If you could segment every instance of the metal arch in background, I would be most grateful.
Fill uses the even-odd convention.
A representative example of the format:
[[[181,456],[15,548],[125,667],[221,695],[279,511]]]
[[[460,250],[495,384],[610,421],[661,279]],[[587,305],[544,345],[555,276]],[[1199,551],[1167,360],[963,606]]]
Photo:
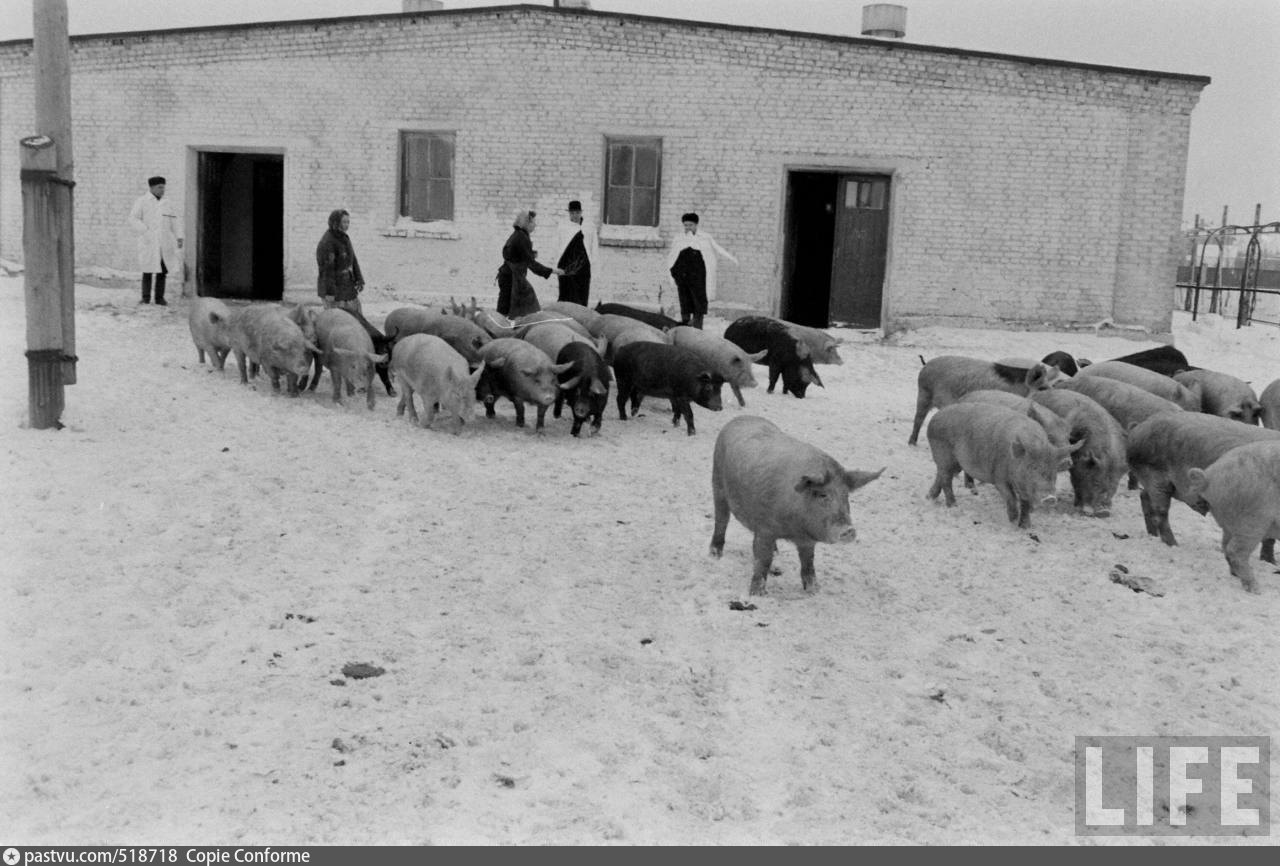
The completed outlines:
[[[1280,234],[1280,221],[1246,226],[1228,225],[1206,230],[1201,243],[1198,233],[1196,239],[1200,246],[1198,257],[1194,267],[1194,283],[1177,285],[1188,291],[1184,299],[1184,310],[1191,312],[1193,321],[1197,319],[1200,299],[1202,289],[1211,289],[1209,312],[1217,312],[1223,292],[1237,291],[1240,296],[1237,308],[1237,328],[1251,323],[1257,293],[1280,294],[1270,289],[1258,289],[1257,285],[1262,259],[1260,236],[1264,234]],[[1225,236],[1249,235],[1239,288],[1221,285]],[[1214,285],[1204,286],[1205,254],[1211,243],[1217,247],[1218,257],[1214,268]]]

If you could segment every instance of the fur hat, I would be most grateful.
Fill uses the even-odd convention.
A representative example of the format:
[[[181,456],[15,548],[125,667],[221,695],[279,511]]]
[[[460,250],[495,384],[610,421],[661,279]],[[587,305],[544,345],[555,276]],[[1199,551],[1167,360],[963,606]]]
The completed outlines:
[[[688,222],[699,223],[699,218],[697,214],[693,212],[689,212],[682,215],[681,222]]]
[[[581,202],[578,200],[571,200],[568,204],[567,210],[570,212],[579,211],[579,213],[582,209]]]
[[[147,182],[149,187],[154,186],[158,184],[166,184],[166,179],[162,176],[156,176],[149,177]]]

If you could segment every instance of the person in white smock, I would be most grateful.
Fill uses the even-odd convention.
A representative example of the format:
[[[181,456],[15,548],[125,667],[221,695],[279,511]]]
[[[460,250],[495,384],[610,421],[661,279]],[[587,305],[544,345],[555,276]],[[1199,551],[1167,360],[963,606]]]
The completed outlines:
[[[179,255],[182,243],[177,230],[177,217],[169,203],[163,200],[167,182],[163,176],[153,176],[148,179],[149,191],[135,200],[130,212],[130,224],[137,236],[138,263],[142,278],[140,304],[151,304],[153,286],[155,305],[166,305],[165,292],[166,275],[171,272],[180,274],[181,262]]]

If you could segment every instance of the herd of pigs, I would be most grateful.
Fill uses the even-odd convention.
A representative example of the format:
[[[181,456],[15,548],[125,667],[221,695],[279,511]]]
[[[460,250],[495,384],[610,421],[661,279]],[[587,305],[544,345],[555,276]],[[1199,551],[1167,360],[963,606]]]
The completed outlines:
[[[413,423],[457,431],[473,419],[478,401],[492,419],[498,399],[511,400],[519,427],[525,425],[525,404],[536,407],[536,429],[569,406],[574,436],[599,433],[612,385],[622,421],[648,396],[670,400],[673,425],[696,433],[692,405],[719,411],[725,383],[743,407],[742,388],[755,387],[752,364],[768,365],[768,390],[803,398],[810,384],[823,385],[814,364],[841,364],[836,340],[825,332],[766,316],[739,317],[719,337],[656,313],[618,304],[555,303],[514,321],[476,306],[451,303],[450,311],[407,306],[390,312],[380,330],[358,313],[315,305],[254,304],[233,308],[214,298],[197,298],[190,307],[189,324],[199,359],[220,369],[234,352],[242,384],[261,371],[291,396],[316,387],[327,368],[336,403],[363,388],[369,409],[375,406],[374,376]],[[1033,506],[1054,494],[1058,472],[1068,470],[1077,510],[1099,517],[1109,516],[1113,496],[1126,475],[1139,497],[1147,532],[1174,546],[1168,513],[1173,498],[1218,521],[1229,569],[1251,593],[1259,590],[1249,559],[1261,544],[1261,559],[1274,564],[1274,539],[1280,536],[1280,378],[1258,393],[1237,377],[1193,366],[1172,346],[1163,346],[1095,364],[1054,351],[1040,361],[942,356],[921,362],[916,411],[908,444],[915,445],[929,412],[938,410],[925,431],[937,472],[927,496],[955,506],[954,477],[991,484],[1003,498],[1010,521],[1028,529]],[[751,594],[763,594],[779,539],[797,545],[804,589],[815,589],[814,546],[854,540],[848,495],[883,473],[853,470],[759,416],[742,415],[725,424],[715,442],[711,474],[715,516],[710,551],[720,557],[731,514],[754,534]]]

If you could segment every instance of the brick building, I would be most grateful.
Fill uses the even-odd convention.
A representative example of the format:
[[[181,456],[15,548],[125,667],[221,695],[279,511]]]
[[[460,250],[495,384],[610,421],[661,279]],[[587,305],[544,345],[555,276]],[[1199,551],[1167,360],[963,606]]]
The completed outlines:
[[[346,207],[367,281],[407,300],[453,294],[492,303],[499,252],[515,210],[540,211],[535,245],[547,259],[567,200],[579,198],[601,230],[602,264],[593,284],[592,299],[654,302],[681,213],[692,209],[741,265],[722,264],[715,308],[772,312],[807,323],[852,322],[893,330],[925,324],[1122,322],[1167,331],[1175,273],[1191,112],[1207,78],[840,37],[543,6],[516,5],[79,37],[71,43],[78,265],[136,269],[126,214],[150,174],[163,174],[184,218],[187,292],[270,298],[315,284],[314,249],[333,207]],[[0,44],[0,257],[21,260],[22,207],[16,141],[34,131],[31,41]],[[544,301],[556,290],[534,280]]]

